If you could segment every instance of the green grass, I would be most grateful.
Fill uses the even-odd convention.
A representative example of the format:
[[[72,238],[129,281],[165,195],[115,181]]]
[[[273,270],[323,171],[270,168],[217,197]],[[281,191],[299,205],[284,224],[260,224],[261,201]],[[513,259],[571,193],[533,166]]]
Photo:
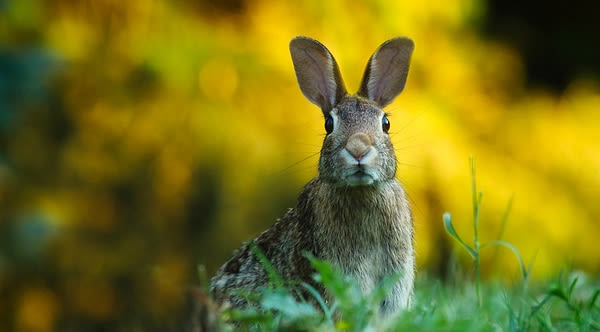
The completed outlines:
[[[378,313],[379,304],[399,276],[389,276],[369,294],[362,294],[356,281],[343,275],[328,263],[308,256],[316,272],[314,280],[324,286],[333,297],[333,301],[327,303],[312,286],[306,284],[286,285],[261,252],[254,246],[253,251],[263,263],[271,279],[271,285],[258,293],[245,295],[253,305],[243,310],[227,310],[221,314],[222,330],[273,331],[524,331],[600,331],[600,281],[592,279],[581,272],[561,273],[545,283],[531,285],[528,279],[531,265],[527,268],[516,246],[500,239],[484,243],[479,242],[479,213],[483,196],[476,187],[474,162],[471,158],[474,237],[472,245],[468,243],[455,231],[450,213],[443,214],[443,221],[446,231],[473,259],[474,276],[457,269],[450,281],[443,282],[425,274],[420,274],[415,286],[415,295],[413,307],[392,317],[381,318]],[[502,246],[512,250],[516,259],[515,264],[519,264],[522,278],[510,287],[499,281],[482,281],[480,274],[481,267],[480,252],[491,246]],[[502,220],[502,226],[506,223],[510,211],[511,201]],[[306,298],[301,297],[299,289],[310,295]]]
[[[377,315],[378,302],[390,284],[385,282],[371,294],[361,295],[354,281],[342,277],[327,263],[314,261],[315,267],[319,272],[321,281],[335,297],[333,303],[328,304],[314,291],[314,299],[299,300],[295,291],[291,288],[277,287],[265,289],[254,299],[256,306],[243,310],[231,310],[224,313],[221,319],[237,322],[236,330],[261,331],[400,331],[411,330],[434,331],[600,331],[600,291],[597,280],[592,280],[580,273],[561,274],[544,285],[525,288],[518,285],[508,287],[499,282],[485,282],[480,285],[478,293],[474,282],[468,281],[465,275],[458,276],[451,282],[443,283],[438,279],[422,274],[416,283],[415,302],[412,309],[387,319],[382,319]],[[323,308],[317,309],[309,301],[317,299]],[[234,330],[232,326],[224,324],[222,330]]]

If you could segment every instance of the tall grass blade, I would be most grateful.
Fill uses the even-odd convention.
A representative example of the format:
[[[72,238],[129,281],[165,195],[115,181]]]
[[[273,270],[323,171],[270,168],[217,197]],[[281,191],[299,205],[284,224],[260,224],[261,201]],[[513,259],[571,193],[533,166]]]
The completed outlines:
[[[512,209],[513,204],[514,200],[514,196],[511,196],[507,205],[504,211],[501,221],[499,231],[497,238],[498,240],[502,240],[502,239],[504,235],[509,216]]]
[[[476,293],[477,295],[478,305],[480,308],[482,304],[481,289],[481,280],[480,257],[480,246],[478,232],[480,209],[482,198],[482,193],[477,191],[476,181],[475,164],[474,158],[471,155],[470,160],[470,164],[472,180],[471,179],[472,188],[473,210],[473,220],[474,232],[473,237],[474,241],[473,245],[474,247],[473,251],[474,255],[475,279]]]
[[[465,250],[470,254],[473,259],[475,259],[476,255],[475,251],[468,245],[462,240],[454,228],[452,223],[451,214],[447,212],[443,215],[444,226],[447,233],[458,242],[462,245]]]
[[[488,242],[482,245],[481,248],[483,248],[487,246],[501,246],[507,248],[513,252],[518,261],[520,266],[521,274],[524,280],[528,280],[529,270],[526,266],[523,260],[519,250],[512,244],[506,241],[500,240],[496,240],[494,241]]]

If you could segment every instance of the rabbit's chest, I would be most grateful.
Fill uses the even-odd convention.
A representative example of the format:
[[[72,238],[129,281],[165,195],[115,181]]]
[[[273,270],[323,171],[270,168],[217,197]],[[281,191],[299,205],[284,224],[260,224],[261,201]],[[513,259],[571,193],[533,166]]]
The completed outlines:
[[[364,292],[370,292],[382,278],[389,273],[388,269],[394,265],[395,256],[391,254],[388,242],[383,229],[373,228],[345,229],[341,227],[335,240],[330,241],[328,251],[329,255],[328,259],[336,266],[340,268],[344,274],[354,278],[358,283]]]
[[[398,198],[395,191],[386,187],[381,187],[377,193],[358,195],[332,195],[330,199],[317,201],[315,211],[317,211],[316,232],[311,234],[317,243],[320,255],[323,259],[329,261],[346,275],[350,276],[358,282],[364,292],[369,292],[386,276],[402,270],[405,262],[412,253],[411,248],[410,213],[404,200]],[[392,195],[396,199],[384,199]],[[391,186],[398,184],[394,181]]]
[[[363,293],[367,293],[371,291],[385,274],[385,267],[390,258],[385,253],[384,249],[379,246],[374,247],[361,252],[356,252],[354,256],[344,262],[339,262],[340,265],[345,274],[350,276],[356,280],[362,289]]]

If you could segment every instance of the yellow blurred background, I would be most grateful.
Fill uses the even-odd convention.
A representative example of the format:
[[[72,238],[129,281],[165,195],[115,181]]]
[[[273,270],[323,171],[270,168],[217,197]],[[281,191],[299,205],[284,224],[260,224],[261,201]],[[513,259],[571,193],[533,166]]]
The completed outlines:
[[[305,99],[297,86],[288,49],[289,39],[303,34],[322,41],[336,57],[349,91],[356,91],[368,57],[383,41],[396,36],[410,36],[416,44],[406,90],[386,111],[391,113],[391,129],[399,163],[397,176],[405,185],[414,207],[418,269],[445,277],[455,245],[442,230],[442,213],[451,212],[458,232],[468,241],[472,236],[469,155],[476,159],[478,188],[484,192],[480,232],[483,241],[503,238],[519,248],[526,262],[534,261],[532,277],[541,280],[567,265],[597,275],[600,271],[598,242],[600,206],[600,84],[591,77],[579,74],[558,90],[528,83],[526,63],[515,46],[480,34],[490,8],[481,0],[396,2],[388,1],[310,1],[228,0],[223,2],[142,0],[61,0],[57,1],[5,0],[0,1],[0,331],[163,330],[172,321],[183,287],[200,282],[196,268],[204,264],[210,276],[240,244],[265,229],[294,204],[302,186],[314,176],[324,130],[321,111]],[[483,259],[485,274],[518,280],[518,265],[509,252],[491,250]],[[514,202],[505,228],[500,223],[511,198]]]

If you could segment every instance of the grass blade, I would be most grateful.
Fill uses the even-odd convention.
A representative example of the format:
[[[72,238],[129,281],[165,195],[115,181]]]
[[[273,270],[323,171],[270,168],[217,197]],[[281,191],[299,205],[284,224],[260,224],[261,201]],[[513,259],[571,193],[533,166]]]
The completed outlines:
[[[268,259],[256,244],[253,240],[249,244],[250,249],[254,254],[266,270],[270,282],[272,283],[277,287],[283,287],[283,280],[277,271],[273,266]]]
[[[570,299],[572,294],[572,293],[575,287],[579,280],[579,277],[575,277],[570,284],[567,293],[567,295]]]
[[[497,238],[498,240],[502,240],[502,239],[504,235],[509,216],[512,209],[513,204],[514,200],[514,196],[511,196],[502,217],[498,235]]]
[[[447,233],[464,247],[471,256],[474,260],[476,256],[476,255],[475,251],[462,240],[454,228],[452,222],[450,213],[446,212],[443,216],[444,226]]]
[[[485,248],[484,247],[493,245],[500,246],[507,248],[513,252],[519,263],[522,275],[524,280],[527,280],[529,272],[529,271],[526,267],[526,266],[518,249],[512,244],[508,242],[501,240],[497,240],[489,242],[488,242],[481,246],[481,248]]]
[[[590,300],[588,305],[589,305],[590,308],[594,308],[596,304],[595,304],[598,297],[599,297],[600,293],[600,288],[593,293],[593,295]]]
[[[333,308],[329,308],[326,303],[325,300],[317,290],[311,285],[305,282],[302,282],[301,284],[303,288],[313,296],[313,297],[317,302],[323,311],[325,315],[326,320],[329,325],[333,327],[334,325],[333,316],[334,310]]]

